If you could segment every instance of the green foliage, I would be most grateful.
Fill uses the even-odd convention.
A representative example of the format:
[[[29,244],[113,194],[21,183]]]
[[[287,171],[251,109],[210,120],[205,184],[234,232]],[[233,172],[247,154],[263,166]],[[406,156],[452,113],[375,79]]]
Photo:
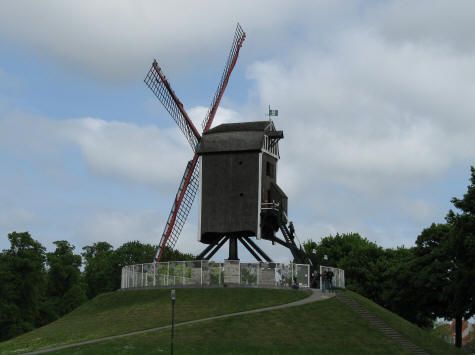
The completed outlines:
[[[452,231],[449,246],[450,254],[453,265],[453,281],[449,290],[449,294],[457,300],[450,307],[450,311],[467,319],[475,314],[475,219],[475,169],[472,165],[471,170],[470,184],[462,199],[453,198],[451,201],[459,211],[458,214],[450,210],[446,218],[448,222],[452,227]]]
[[[133,264],[146,263],[152,262],[156,254],[157,246],[149,244],[143,244],[138,241],[131,241],[124,244],[115,250],[116,261],[120,267]]]
[[[423,327],[430,327],[434,319],[434,315],[419,307],[420,297],[419,291],[413,281],[414,277],[418,272],[417,267],[413,266],[414,254],[414,248],[398,248],[396,249],[386,249],[384,254],[386,267],[381,273],[382,290],[377,303],[389,309],[413,323]]]
[[[82,283],[80,270],[81,262],[81,255],[74,255],[74,246],[70,245],[68,241],[55,241],[56,249],[53,253],[47,253],[47,261],[49,266],[48,275],[48,283],[46,297],[46,302],[54,304],[54,308],[58,315],[61,316],[71,311],[84,302],[86,298],[84,287]]]
[[[171,261],[190,261],[195,259],[195,256],[191,254],[187,253],[181,253],[180,251],[166,247],[161,259],[162,262]]]
[[[460,212],[449,211],[446,217],[447,224],[432,225],[420,234],[416,242],[416,258],[413,263],[414,269],[418,271],[414,276],[414,282],[419,294],[418,307],[432,313],[436,316],[455,320],[459,326],[458,331],[456,325],[456,345],[461,347],[461,323],[463,318],[467,319],[475,314],[475,209],[475,169],[471,166],[471,183],[462,199],[454,198],[451,201]]]
[[[348,233],[325,237],[318,243],[311,241],[306,242],[304,246],[307,252],[316,249],[316,254],[312,253],[314,264],[332,266],[345,270],[346,287],[357,292],[413,322],[421,326],[429,326],[434,318],[432,314],[418,310],[418,295],[411,282],[414,271],[411,267],[411,263],[414,257],[414,250],[402,247],[394,249],[384,249],[356,233]],[[324,260],[324,255],[327,255],[328,260]]]
[[[28,232],[20,233],[14,232],[7,235],[10,242],[10,248],[1,252],[0,257],[0,298],[2,301],[0,304],[0,339],[6,339],[30,330],[34,328],[40,315],[40,300],[45,288],[45,248],[37,241],[32,238]]]
[[[4,343],[0,343],[0,354],[15,353],[20,349],[25,352],[45,347],[69,343],[139,330],[147,329],[170,324],[171,318],[170,289],[150,289],[148,290],[134,290],[101,294],[60,319],[44,327],[40,328]],[[191,289],[176,289],[176,320],[182,321],[198,319],[213,316],[292,302],[307,297],[309,293],[300,291],[247,288],[235,288],[231,289],[215,288]]]
[[[105,242],[94,243],[93,245],[84,247],[82,254],[85,260],[84,280],[87,285],[87,297],[92,298],[101,293],[115,290],[120,288],[121,278],[121,270],[123,266],[135,264],[149,263],[153,262],[158,247],[150,244],[144,244],[138,241],[133,241],[125,243],[115,250],[109,243]],[[173,249],[167,248],[163,254],[162,261],[177,260],[194,260],[194,256],[190,254],[185,254]]]
[[[21,233],[13,232],[8,235],[11,246],[0,253],[0,340],[8,339],[49,323],[73,310],[85,301],[87,297],[92,298],[101,293],[115,290],[120,288],[121,268],[126,265],[152,262],[158,247],[148,244],[143,244],[137,241],[127,242],[114,251],[111,244],[104,242],[98,242],[83,248],[82,254],[85,264],[84,272],[79,271],[83,261],[81,256],[74,253],[74,246],[64,240],[54,242],[55,248],[53,252],[45,253],[45,248],[37,241],[32,238],[28,232]],[[163,260],[192,260],[193,256],[189,254],[183,254],[176,250],[166,249]]]
[[[241,276],[241,282],[244,284],[248,284],[252,285],[256,283],[257,281],[257,274],[248,269],[243,269],[242,268],[240,278]]]
[[[305,305],[255,314],[251,314],[177,327],[175,334],[175,354],[372,354],[408,354],[398,344],[381,333],[348,307],[334,298]],[[112,334],[122,334],[135,330],[137,324],[134,315],[139,313],[137,319],[144,318],[147,323],[152,320],[158,324],[160,317],[167,318],[162,324],[170,324],[169,291],[161,290],[148,290],[107,294],[100,296],[63,319],[61,324],[55,323],[14,340],[0,345],[0,352],[13,353],[19,349],[30,351],[42,346],[53,346],[66,341],[82,332],[80,325],[101,322],[97,327],[87,327],[87,337],[98,336],[97,331]],[[256,307],[255,298],[260,299],[260,305],[282,303],[305,295],[304,293],[281,290],[249,289],[177,289],[176,318],[177,322],[203,317],[204,313],[221,314]],[[170,331],[163,330],[100,342],[55,352],[59,354],[148,354],[169,354]],[[435,355],[464,354],[430,334],[358,295],[348,292],[348,296],[381,318],[405,337],[429,353]],[[196,307],[203,304],[210,305],[211,309],[207,307]],[[77,312],[77,320],[71,317]],[[113,314],[121,317],[112,319]],[[100,327],[103,323],[109,326]],[[105,312],[100,311],[105,307]]]
[[[386,270],[388,261],[385,257],[385,251],[374,243],[356,233],[349,233],[347,234],[339,234],[322,238],[318,244],[313,241],[308,241],[303,245],[306,250],[316,250],[312,257],[315,265],[334,266],[345,270],[345,278],[347,287],[368,297],[378,302],[382,291],[381,274]],[[323,257],[327,255],[327,260]]]
[[[85,261],[84,278],[87,285],[87,289],[86,293],[89,298],[93,298],[100,293],[105,292],[112,291],[116,289],[115,273],[117,272],[114,262],[114,253],[112,245],[106,242],[98,242],[90,246],[83,247],[84,252],[82,254]]]

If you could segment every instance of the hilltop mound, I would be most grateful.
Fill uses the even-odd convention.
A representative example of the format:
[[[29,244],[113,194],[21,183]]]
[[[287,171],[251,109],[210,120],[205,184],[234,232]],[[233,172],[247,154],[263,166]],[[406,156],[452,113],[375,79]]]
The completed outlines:
[[[182,354],[409,354],[399,345],[372,326],[350,307],[335,298],[300,306],[203,322],[198,324],[183,325],[176,329],[175,353]],[[170,309],[169,290],[141,290],[103,294],[58,321],[17,338],[0,344],[0,353],[15,353],[118,334],[170,324]],[[285,290],[263,289],[177,289],[176,321],[178,322],[291,302],[305,297],[310,293]],[[131,354],[150,354],[160,352],[169,353],[170,330],[162,330],[61,350],[55,354],[108,354],[112,353]],[[462,353],[437,338],[359,295],[345,290],[345,297],[349,298],[380,318],[410,341],[431,354],[460,354]]]

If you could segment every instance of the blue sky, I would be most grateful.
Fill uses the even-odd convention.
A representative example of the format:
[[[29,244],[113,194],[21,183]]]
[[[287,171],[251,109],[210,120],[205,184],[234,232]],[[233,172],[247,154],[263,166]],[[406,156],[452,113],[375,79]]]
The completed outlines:
[[[250,1],[230,4],[214,1],[195,2],[115,1],[68,3],[49,1],[2,1],[0,23],[0,249],[8,247],[7,233],[27,230],[50,249],[54,240],[67,239],[78,248],[103,239],[117,246],[131,239],[158,244],[178,182],[192,152],[177,128],[142,81],[153,59],[157,58],[174,89],[197,124],[205,114],[221,74],[238,20],[248,35],[215,123],[262,119],[269,104],[281,111],[275,125],[284,131],[278,180],[289,197],[289,212],[301,240],[337,233],[356,232],[386,247],[411,246],[422,229],[434,222],[442,222],[453,197],[462,195],[468,183],[470,165],[474,165],[475,107],[475,40],[470,35],[475,29],[471,16],[475,6],[472,2],[408,1],[263,1],[257,5]],[[198,252],[202,247],[196,240],[197,224],[195,208],[178,244],[183,251]],[[291,255],[281,248],[260,243],[276,260],[287,261]]]

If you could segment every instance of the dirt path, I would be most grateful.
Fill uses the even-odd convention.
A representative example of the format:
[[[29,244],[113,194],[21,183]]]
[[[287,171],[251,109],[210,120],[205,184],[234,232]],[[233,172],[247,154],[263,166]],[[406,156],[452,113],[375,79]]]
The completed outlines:
[[[298,306],[326,299],[334,296],[334,294],[322,294],[321,291],[312,289],[312,294],[305,298],[294,302],[262,308],[239,312],[209,317],[184,322],[176,323],[175,327],[195,324],[208,321],[251,314],[264,312]],[[65,349],[75,347],[91,344],[117,339],[125,337],[170,329],[172,325],[168,325],[159,327],[111,336],[88,340],[70,344],[54,347],[46,348],[23,354],[29,355],[32,354],[41,354]]]

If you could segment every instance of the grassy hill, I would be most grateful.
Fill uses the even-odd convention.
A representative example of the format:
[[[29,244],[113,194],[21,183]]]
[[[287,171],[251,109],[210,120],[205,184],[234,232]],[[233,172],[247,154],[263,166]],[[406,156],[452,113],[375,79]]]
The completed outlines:
[[[48,325],[0,344],[0,354],[24,352],[46,347],[50,347],[134,331],[152,328],[170,324],[171,320],[170,290],[160,289],[142,290],[121,291],[102,294],[60,319]],[[182,321],[202,318],[291,302],[308,296],[309,292],[294,292],[286,290],[254,289],[214,289],[176,289],[177,296],[176,319]]]
[[[335,298],[297,307],[211,321],[176,328],[175,354],[407,354],[401,348],[372,327],[356,313]],[[169,290],[144,290],[109,293],[100,296],[58,321],[12,340],[0,344],[0,353],[12,353],[62,344],[165,325],[170,323]],[[178,289],[177,293],[176,322],[290,302],[306,296],[306,293],[287,290],[247,289]],[[60,351],[55,354],[108,354],[112,353],[135,354],[169,353],[170,331],[161,331],[127,337]],[[410,340],[432,354],[462,354],[450,346],[426,332],[359,295],[346,291],[347,295],[360,303]]]

